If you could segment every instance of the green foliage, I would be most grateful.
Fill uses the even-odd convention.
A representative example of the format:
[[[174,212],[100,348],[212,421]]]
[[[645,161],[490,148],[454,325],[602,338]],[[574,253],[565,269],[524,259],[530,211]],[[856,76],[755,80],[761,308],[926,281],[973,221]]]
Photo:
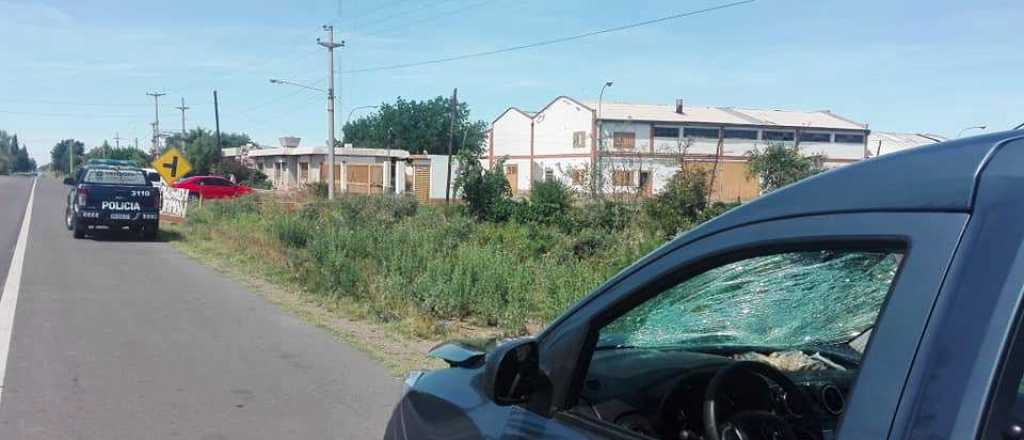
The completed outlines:
[[[700,212],[697,218],[697,223],[702,223],[712,219],[742,204],[739,202],[722,202],[718,201],[713,203],[709,206]]]
[[[144,151],[131,147],[112,147],[106,140],[101,145],[90,149],[85,155],[84,160],[97,159],[109,159],[133,161],[138,167],[149,167],[150,158]]]
[[[194,169],[189,175],[207,175],[214,174],[222,157],[221,148],[236,148],[248,144],[251,140],[248,135],[237,133],[221,133],[221,144],[218,148],[216,135],[213,131],[203,128],[196,128],[188,131],[183,137],[180,133],[167,137],[166,146],[172,146],[182,149]]]
[[[555,225],[478,222],[453,210],[444,214],[440,209],[418,206],[412,197],[344,196],[333,202],[315,201],[298,210],[288,210],[274,203],[255,204],[253,197],[207,203],[189,214],[190,240],[209,241],[222,250],[258,258],[263,269],[276,270],[307,291],[328,299],[345,297],[365,304],[374,318],[387,321],[424,317],[432,321],[461,319],[502,328],[509,334],[522,334],[525,324],[547,322],[623,267],[661,243],[632,227],[612,233],[595,229],[566,232]]]
[[[644,204],[644,210],[653,227],[666,236],[672,236],[691,227],[698,218],[707,205],[709,173],[704,168],[683,166],[666,184],[662,192]]]
[[[27,146],[20,146],[17,135],[10,135],[5,130],[0,130],[0,174],[8,174],[14,172],[28,172],[36,170],[36,163],[28,154]]]
[[[471,214],[479,220],[499,221],[508,217],[503,210],[507,210],[511,190],[508,182],[504,175],[503,160],[499,160],[495,166],[485,170],[472,152],[464,151],[458,155],[459,170],[453,182],[455,191],[462,194],[462,198]]]
[[[420,101],[397,98],[394,104],[382,103],[377,112],[347,123],[343,128],[345,142],[350,143],[357,147],[406,149],[412,153],[446,154],[449,140],[451,117],[450,98],[439,96],[430,100]],[[470,109],[464,101],[457,105],[453,151],[455,153],[468,149],[478,153],[484,141],[484,132],[488,125],[482,121],[470,121]]]
[[[763,192],[770,192],[790,184],[824,171],[824,156],[820,155],[805,156],[800,153],[798,146],[787,146],[783,144],[773,144],[761,149],[756,148],[748,153],[748,176],[758,178]]]
[[[220,158],[213,166],[211,170],[213,174],[225,176],[235,176],[237,183],[256,188],[270,189],[271,185],[267,177],[262,171],[245,166],[239,161],[227,158]]]
[[[84,155],[85,145],[80,141],[73,139],[66,139],[55,144],[50,153],[50,168],[54,171],[63,174],[67,174],[69,170],[69,160],[72,161],[76,171],[84,162]],[[69,159],[69,150],[72,158]]]

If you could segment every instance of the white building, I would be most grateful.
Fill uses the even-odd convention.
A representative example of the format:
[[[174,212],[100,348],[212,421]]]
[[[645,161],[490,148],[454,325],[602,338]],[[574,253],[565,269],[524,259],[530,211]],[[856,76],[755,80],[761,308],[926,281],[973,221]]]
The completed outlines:
[[[927,133],[912,133],[884,132],[874,131],[869,134],[867,146],[869,151],[876,156],[900,151],[924,145],[946,141],[945,137],[939,135]]]
[[[557,179],[581,189],[587,187],[591,173],[600,175],[604,190],[614,192],[641,191],[649,195],[659,191],[679,169],[681,159],[716,172],[712,197],[719,200],[748,200],[760,194],[758,183],[747,177],[746,154],[754,148],[772,143],[796,144],[807,154],[824,154],[828,166],[836,166],[872,156],[866,141],[870,131],[865,124],[825,111],[762,110],[725,107],[686,106],[681,99],[673,105],[627,104],[607,102],[585,102],[561,95],[537,112],[527,112],[513,107],[500,114],[491,124],[486,155],[489,166],[504,158],[505,173],[515,193],[528,192],[534,180]]]
[[[275,189],[285,191],[300,190],[309,184],[328,181],[328,160],[326,147],[300,147],[298,138],[286,137],[281,139],[281,147],[242,148],[222,148],[222,156],[240,160],[266,174]],[[399,149],[385,149],[353,148],[348,144],[344,147],[335,147],[335,183],[337,191],[353,193],[375,193],[390,192],[401,193],[405,191],[406,162],[409,155],[407,151]]]

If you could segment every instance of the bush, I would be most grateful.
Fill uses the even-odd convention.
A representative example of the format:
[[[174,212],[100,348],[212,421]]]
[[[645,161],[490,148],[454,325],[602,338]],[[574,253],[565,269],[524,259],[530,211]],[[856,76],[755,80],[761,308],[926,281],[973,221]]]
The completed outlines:
[[[460,165],[459,170],[454,182],[455,191],[460,193],[469,213],[478,219],[492,221],[501,221],[508,217],[502,217],[503,204],[510,198],[511,192],[510,187],[503,173],[503,160],[498,161],[496,165],[490,169],[486,170],[482,167],[478,159],[468,152],[459,153],[458,160]]]
[[[644,204],[644,210],[653,227],[666,236],[672,236],[692,226],[707,205],[708,182],[709,176],[707,171],[696,167],[683,167],[666,185],[662,192]]]
[[[824,155],[803,156],[796,145],[788,146],[781,144],[772,144],[762,149],[754,149],[748,153],[748,176],[759,180],[763,192],[769,192],[814,175],[824,171]]]

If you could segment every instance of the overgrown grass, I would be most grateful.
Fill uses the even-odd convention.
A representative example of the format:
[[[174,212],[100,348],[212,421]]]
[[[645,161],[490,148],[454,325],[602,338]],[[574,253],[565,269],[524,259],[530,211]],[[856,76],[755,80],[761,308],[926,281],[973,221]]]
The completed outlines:
[[[314,201],[302,207],[260,201],[254,197],[211,203],[191,212],[183,229],[187,240],[198,241],[245,264],[258,265],[269,278],[290,283],[328,303],[343,301],[360,305],[365,317],[385,322],[406,322],[417,336],[434,337],[445,332],[445,322],[462,321],[499,328],[504,334],[521,334],[551,320],[614,273],[661,243],[664,238],[630,226],[612,229],[580,222],[581,227],[570,231],[563,226],[514,222],[500,223],[478,222],[458,209],[447,210],[419,205],[411,198],[347,196],[333,202]]]

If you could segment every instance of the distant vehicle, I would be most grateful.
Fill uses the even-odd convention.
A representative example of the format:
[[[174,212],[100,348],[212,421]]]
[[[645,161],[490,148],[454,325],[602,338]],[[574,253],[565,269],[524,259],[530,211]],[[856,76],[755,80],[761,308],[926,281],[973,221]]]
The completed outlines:
[[[217,199],[238,197],[252,192],[251,188],[247,186],[234,183],[222,177],[216,176],[193,176],[182,180],[172,185],[175,188],[190,190],[190,196],[203,199]]]
[[[165,186],[161,176],[155,169],[151,168],[142,168],[143,172],[145,172],[147,179],[153,187],[161,188]]]
[[[1021,439],[1024,435],[1024,228],[1024,131],[1013,131],[945,142],[887,155],[834,170],[771,193],[728,212],[658,248],[593,291],[537,335],[492,345],[456,341],[435,347],[429,354],[448,362],[449,368],[409,374],[405,392],[388,423],[386,440],[453,438],[771,440],[889,439]]]
[[[89,162],[76,173],[75,177],[67,177],[63,182],[72,187],[67,196],[65,218],[67,228],[72,231],[75,238],[81,238],[91,231],[100,229],[111,230],[128,230],[148,240],[155,239],[159,228],[159,214],[161,202],[160,191],[152,187],[145,174],[140,168],[107,162]]]

